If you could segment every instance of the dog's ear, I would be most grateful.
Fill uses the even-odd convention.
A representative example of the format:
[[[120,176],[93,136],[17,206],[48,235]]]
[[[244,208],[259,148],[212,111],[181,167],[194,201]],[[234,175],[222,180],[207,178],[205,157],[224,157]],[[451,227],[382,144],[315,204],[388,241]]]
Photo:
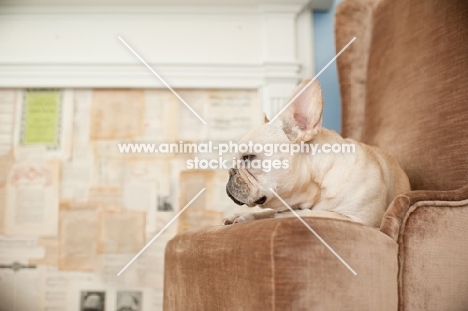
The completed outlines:
[[[269,122],[268,118],[265,112],[264,115],[264,124],[266,123],[270,123]]]
[[[309,141],[317,134],[321,131],[323,106],[323,99],[319,82],[315,80],[311,82],[311,79],[306,79],[298,86],[297,86],[288,102],[294,99],[287,109],[282,113],[281,118],[283,130],[291,142]]]

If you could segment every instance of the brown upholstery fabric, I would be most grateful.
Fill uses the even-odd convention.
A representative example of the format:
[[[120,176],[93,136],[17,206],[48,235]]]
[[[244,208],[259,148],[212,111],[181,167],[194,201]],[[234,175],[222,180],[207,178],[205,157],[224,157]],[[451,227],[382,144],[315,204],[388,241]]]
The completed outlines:
[[[455,210],[447,208],[452,205],[434,206],[427,205],[423,208],[417,208],[407,222],[404,234],[400,237],[399,242],[401,248],[399,254],[400,263],[399,282],[400,300],[399,304],[401,310],[420,310],[437,311],[441,310],[466,311],[468,307],[468,267],[467,263],[468,251],[466,244],[466,225],[468,218],[468,201],[465,201],[463,206],[459,206]],[[439,225],[431,225],[434,221]]]
[[[419,0],[415,1],[401,0],[383,0],[375,10],[373,32],[369,57],[365,115],[365,125],[364,142],[387,150],[395,156],[408,174],[413,190],[446,190],[457,189],[468,184],[468,0]]]
[[[375,229],[348,221],[315,217],[305,217],[306,222],[358,273],[355,277],[297,218],[291,218],[260,220],[228,226],[212,227],[180,234],[170,241],[166,248],[165,267],[165,283],[164,310],[204,310],[342,310],[397,310],[397,244],[387,236]]]
[[[402,226],[408,214],[410,207],[420,202],[431,201],[431,204],[436,204],[434,202],[447,202],[448,205],[453,204],[448,202],[453,202],[457,205],[459,201],[463,201],[468,199],[468,186],[452,191],[413,191],[407,194],[396,197],[384,215],[381,227],[381,231],[389,236],[397,242]]]
[[[381,231],[387,234],[399,243],[399,310],[468,310],[468,267],[466,263],[468,258],[468,248],[466,243],[468,216],[468,187],[453,191],[434,192],[428,191],[420,191],[412,192],[405,196],[398,196],[386,213],[382,224]]]
[[[372,29],[372,15],[374,6],[380,1],[377,0],[348,0],[339,4],[336,10],[335,17],[335,27],[336,49],[338,53],[354,36],[356,39],[337,59],[337,64],[342,107],[342,126],[341,133],[343,137],[362,141],[364,136],[364,127],[365,97],[367,77],[367,68]]]

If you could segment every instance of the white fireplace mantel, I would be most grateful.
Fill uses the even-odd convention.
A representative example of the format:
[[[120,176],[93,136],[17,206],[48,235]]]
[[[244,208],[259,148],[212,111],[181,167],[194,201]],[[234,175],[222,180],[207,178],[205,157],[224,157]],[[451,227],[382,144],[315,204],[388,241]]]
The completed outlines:
[[[118,39],[119,35],[142,56],[154,70],[175,88],[255,88],[262,92],[263,103],[268,115],[274,113],[285,101],[291,90],[301,78],[312,76],[313,70],[312,8],[326,9],[333,0],[312,1],[308,0],[158,0],[154,1],[144,0],[129,1],[119,0],[101,0],[98,6],[91,6],[93,1],[63,0],[4,0],[0,6],[0,87],[129,87],[160,88],[162,84]]]

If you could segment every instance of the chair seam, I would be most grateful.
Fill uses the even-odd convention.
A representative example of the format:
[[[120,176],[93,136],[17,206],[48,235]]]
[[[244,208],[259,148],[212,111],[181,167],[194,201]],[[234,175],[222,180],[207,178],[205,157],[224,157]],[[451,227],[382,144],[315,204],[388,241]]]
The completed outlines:
[[[278,223],[277,223],[275,228],[271,235],[270,240],[270,254],[271,270],[271,274],[272,294],[272,311],[276,311],[276,296],[275,275],[275,265],[274,248],[275,240],[276,242],[277,231],[280,224]]]

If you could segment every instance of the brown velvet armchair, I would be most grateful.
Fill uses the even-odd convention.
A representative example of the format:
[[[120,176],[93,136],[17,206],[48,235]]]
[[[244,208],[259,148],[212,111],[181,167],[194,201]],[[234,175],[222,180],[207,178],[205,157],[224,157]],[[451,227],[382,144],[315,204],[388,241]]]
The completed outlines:
[[[269,219],[229,226],[211,227],[179,234],[167,244],[165,259],[164,310],[374,310],[468,310],[468,17],[468,2],[464,0],[382,0],[347,0],[338,7],[336,15],[337,51],[355,35],[358,40],[337,60],[343,107],[343,135],[383,148],[395,155],[409,176],[414,191],[396,198],[387,210],[380,228],[372,228],[349,221],[322,217],[308,217],[304,219],[358,272],[355,277],[295,218]]]

